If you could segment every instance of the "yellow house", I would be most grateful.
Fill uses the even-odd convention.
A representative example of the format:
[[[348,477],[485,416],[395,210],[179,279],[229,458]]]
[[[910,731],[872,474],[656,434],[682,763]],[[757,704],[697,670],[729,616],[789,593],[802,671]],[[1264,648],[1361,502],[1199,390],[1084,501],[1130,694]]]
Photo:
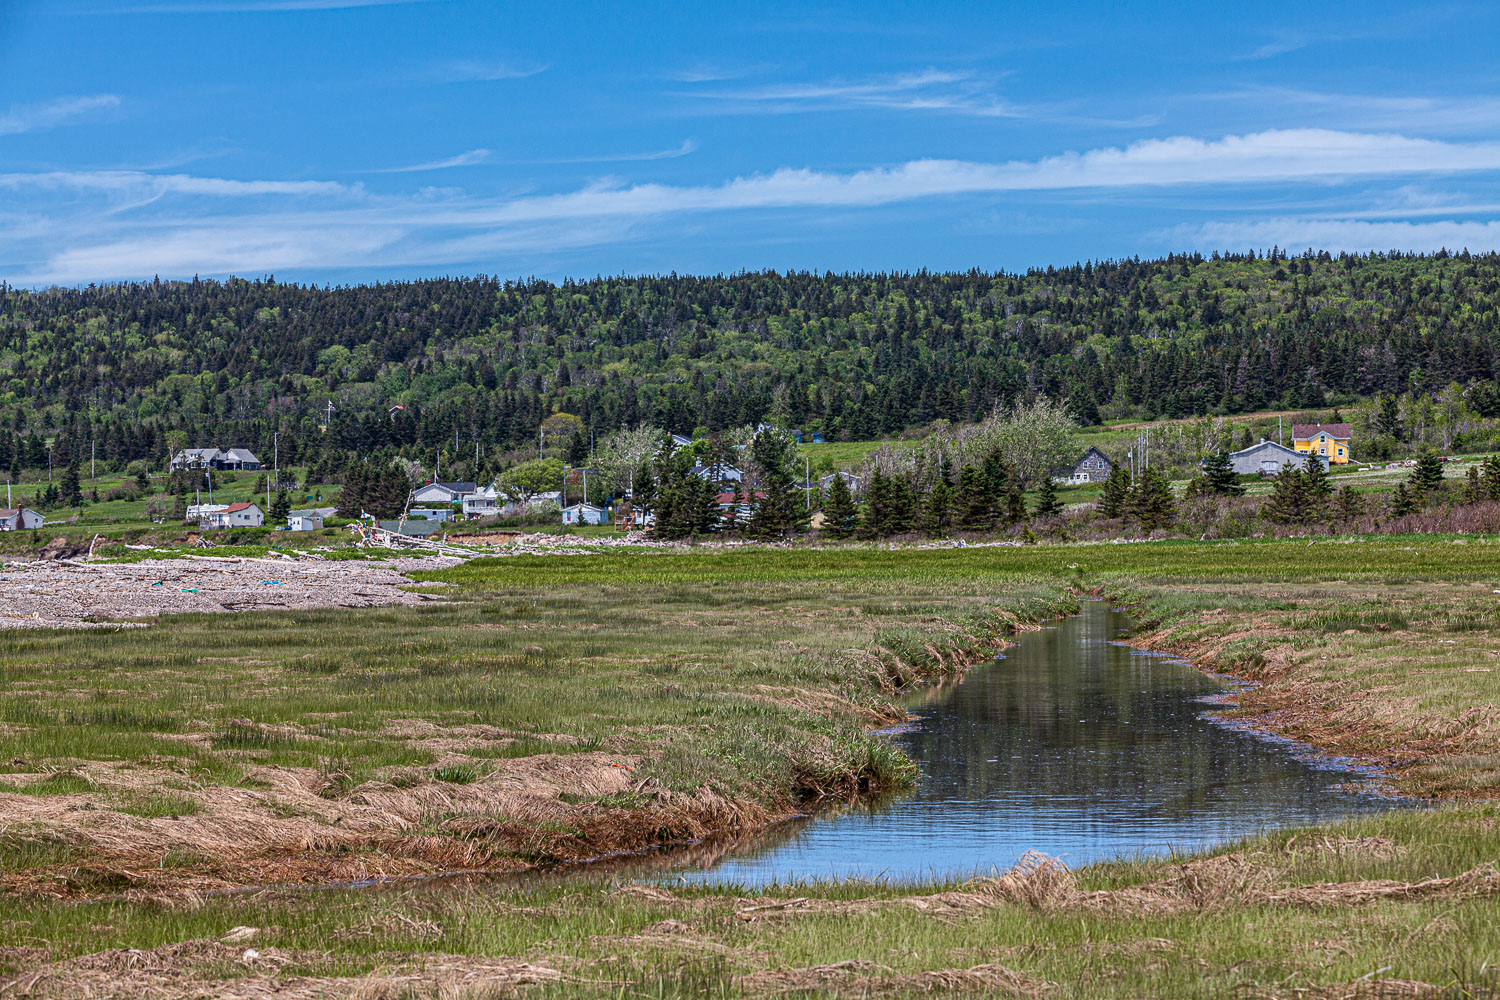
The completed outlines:
[[[1293,424],[1293,445],[1297,452],[1308,452],[1325,456],[1330,464],[1346,464],[1351,460],[1349,444],[1350,436],[1350,425],[1346,423],[1338,424]]]

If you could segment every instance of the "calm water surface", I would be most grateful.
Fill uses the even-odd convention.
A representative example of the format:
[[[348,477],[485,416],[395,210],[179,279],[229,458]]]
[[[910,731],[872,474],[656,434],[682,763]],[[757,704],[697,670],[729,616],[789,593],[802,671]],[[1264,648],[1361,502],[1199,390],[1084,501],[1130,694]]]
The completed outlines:
[[[1008,867],[1029,849],[1060,857],[1071,866],[1107,859],[1198,848],[1273,827],[1321,821],[1392,806],[1391,800],[1341,786],[1362,781],[1351,771],[1300,757],[1295,748],[1251,736],[1210,720],[1217,711],[1200,699],[1225,690],[1222,684],[1173,659],[1132,649],[1112,641],[1127,632],[1128,618],[1091,601],[1080,615],[1022,637],[1004,656],[970,671],[961,683],[934,691],[909,706],[920,718],[914,726],[891,737],[920,763],[921,779],[909,798],[786,827],[703,868],[703,854],[685,856],[676,877],[757,884],[811,877],[857,877],[907,880],[970,874]]]

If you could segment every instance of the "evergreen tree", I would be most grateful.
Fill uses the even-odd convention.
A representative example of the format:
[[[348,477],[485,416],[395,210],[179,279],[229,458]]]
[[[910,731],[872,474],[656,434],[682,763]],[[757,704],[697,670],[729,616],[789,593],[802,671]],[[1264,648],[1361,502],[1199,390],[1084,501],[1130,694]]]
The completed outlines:
[[[1025,493],[1019,480],[1012,472],[1007,475],[1002,495],[1004,505],[1003,522],[1007,525],[1014,525],[1026,519],[1027,513]]]
[[[822,532],[832,539],[842,539],[850,537],[855,530],[857,511],[848,484],[843,475],[835,475],[823,502],[823,511],[824,519]]]
[[[1307,489],[1305,472],[1288,461],[1273,479],[1272,493],[1262,505],[1262,515],[1271,520],[1287,523],[1304,523],[1312,518],[1312,507]]]
[[[141,468],[137,473],[135,478],[137,491],[138,496],[144,497],[150,493],[150,484],[148,475],[145,469]]]
[[[1231,459],[1226,451],[1220,449],[1204,461],[1200,490],[1206,493],[1228,496],[1239,496],[1244,494],[1245,488],[1239,481],[1237,474],[1233,470]]]
[[[1471,465],[1467,472],[1463,498],[1464,504],[1474,504],[1483,501],[1486,497],[1486,490],[1481,478],[1480,467],[1476,465]]]
[[[953,503],[959,528],[966,531],[982,531],[990,527],[994,520],[992,505],[982,473],[973,464],[966,464],[961,469]]]
[[[1485,459],[1483,464],[1484,468],[1483,480],[1485,485],[1486,498],[1491,501],[1500,501],[1500,456],[1492,455]]]
[[[1309,455],[1303,474],[1303,486],[1309,506],[1315,514],[1326,509],[1328,501],[1332,498],[1334,490],[1328,468],[1317,457]]]
[[[952,512],[954,491],[943,478],[938,478],[928,493],[922,508],[921,525],[922,530],[934,537],[945,535],[952,521]]]
[[[861,508],[861,518],[857,533],[861,538],[872,539],[887,537],[896,532],[901,521],[900,502],[900,487],[896,485],[897,477],[888,476],[877,470],[870,477],[866,490],[865,500]]]
[[[1407,488],[1406,483],[1398,482],[1390,496],[1389,505],[1389,517],[1402,517],[1418,512],[1419,504],[1417,500]]]
[[[281,490],[276,492],[269,511],[269,516],[272,521],[278,524],[284,523],[288,519],[290,508],[290,501],[286,490]]]
[[[1063,505],[1058,498],[1055,484],[1051,476],[1044,473],[1040,477],[1036,488],[1032,514],[1036,518],[1041,519],[1057,517],[1063,512]]]
[[[71,507],[82,506],[83,498],[80,482],[80,472],[76,461],[70,461],[63,474],[59,494],[60,500],[64,506]]]
[[[1133,491],[1129,506],[1129,514],[1139,522],[1142,529],[1148,533],[1159,528],[1167,528],[1176,522],[1178,510],[1169,480],[1163,472],[1154,468],[1147,468],[1142,474]]]
[[[1124,516],[1132,491],[1131,474],[1126,466],[1114,465],[1106,478],[1098,505],[1098,512],[1103,517],[1112,519]]]
[[[778,428],[768,428],[755,435],[750,447],[751,455],[760,472],[757,489],[765,495],[756,499],[747,529],[751,536],[763,540],[785,538],[798,528],[805,517],[804,505],[796,503],[792,465],[795,458],[795,438]]]
[[[1410,484],[1413,492],[1422,495],[1444,488],[1444,477],[1441,459],[1435,452],[1429,450],[1418,458],[1417,463],[1410,476]]]
[[[1338,489],[1333,506],[1335,517],[1345,527],[1349,527],[1362,518],[1365,512],[1365,502],[1363,496],[1350,486],[1346,485]]]
[[[1397,396],[1391,393],[1385,393],[1380,396],[1377,411],[1374,417],[1373,424],[1377,432],[1382,435],[1387,435],[1398,441],[1404,440],[1404,430],[1401,423],[1399,413],[1399,404]]]
[[[917,527],[919,512],[919,502],[915,488],[906,477],[898,475],[889,478],[888,493],[889,499],[887,521],[885,534],[894,535],[909,533]]]

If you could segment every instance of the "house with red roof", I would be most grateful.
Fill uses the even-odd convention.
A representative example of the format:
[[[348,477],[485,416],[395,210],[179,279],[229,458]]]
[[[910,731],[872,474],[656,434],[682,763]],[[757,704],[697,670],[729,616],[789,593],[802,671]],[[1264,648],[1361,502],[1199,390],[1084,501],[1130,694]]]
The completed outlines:
[[[1351,430],[1349,423],[1331,424],[1293,424],[1293,446],[1296,451],[1323,456],[1331,464],[1347,464],[1351,459],[1350,444]]]
[[[204,528],[262,527],[265,522],[264,513],[258,505],[252,502],[239,502],[227,505],[223,509],[207,513],[201,522]]]

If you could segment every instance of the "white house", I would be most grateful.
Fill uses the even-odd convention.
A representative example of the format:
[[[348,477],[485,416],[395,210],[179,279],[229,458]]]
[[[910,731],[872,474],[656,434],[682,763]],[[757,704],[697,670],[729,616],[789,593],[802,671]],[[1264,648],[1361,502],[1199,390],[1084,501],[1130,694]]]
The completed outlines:
[[[187,448],[180,451],[173,457],[170,463],[170,467],[173,471],[185,469],[199,469],[210,468],[220,453],[218,448]]]
[[[605,523],[607,516],[607,510],[590,504],[578,503],[562,509],[562,523],[566,525],[587,524],[595,525]]]
[[[321,529],[324,525],[323,518],[316,514],[290,514],[288,518],[288,529],[295,532],[302,531],[309,531]]]
[[[202,525],[207,528],[262,527],[265,520],[263,510],[254,502],[241,502],[231,504],[218,511],[207,514],[202,520]]]
[[[28,508],[0,508],[0,531],[8,531],[38,529],[44,526],[44,516],[38,512]]]
[[[451,507],[437,508],[419,508],[413,507],[408,510],[408,517],[444,522],[452,521],[454,515]]]
[[[463,499],[476,491],[476,484],[469,482],[435,482],[418,487],[414,492],[412,498],[414,502],[425,504],[448,504],[461,503]]]

